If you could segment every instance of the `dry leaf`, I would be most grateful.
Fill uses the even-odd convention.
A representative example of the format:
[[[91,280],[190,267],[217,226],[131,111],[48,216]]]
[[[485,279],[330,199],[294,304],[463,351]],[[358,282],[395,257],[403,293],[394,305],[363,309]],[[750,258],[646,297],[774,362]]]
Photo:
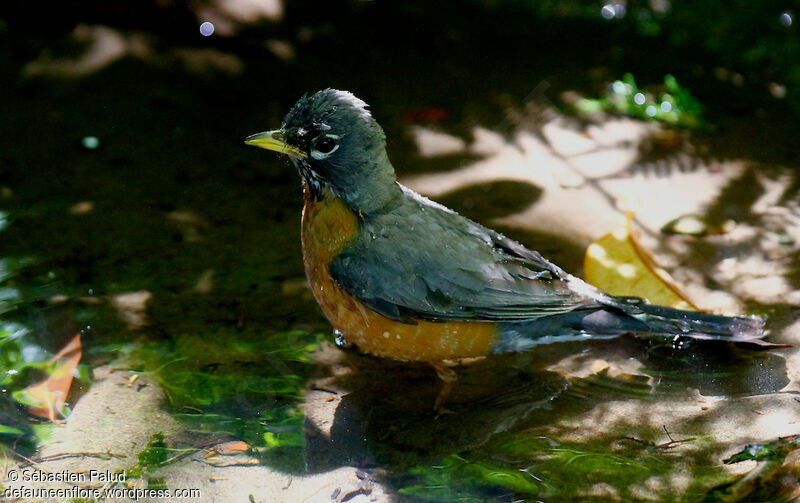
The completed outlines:
[[[585,280],[612,295],[641,297],[654,304],[689,310],[698,310],[681,292],[668,273],[656,265],[650,254],[638,244],[636,233],[632,225],[632,214],[629,213],[626,227],[617,230],[598,239],[587,248],[584,263]]]

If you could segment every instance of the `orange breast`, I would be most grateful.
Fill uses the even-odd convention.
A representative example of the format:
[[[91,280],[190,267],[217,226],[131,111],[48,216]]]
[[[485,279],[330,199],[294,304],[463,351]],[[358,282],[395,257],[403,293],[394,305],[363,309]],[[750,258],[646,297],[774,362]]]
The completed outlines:
[[[330,278],[329,264],[357,236],[359,220],[355,213],[337,198],[327,195],[322,201],[316,202],[307,196],[302,219],[302,243],[306,273],[315,298],[334,328],[342,333],[347,340],[357,345],[361,350],[374,355],[402,360],[433,361],[479,356],[487,354],[495,339],[495,324],[478,322],[434,322],[420,321],[414,325],[396,322],[373,311],[348,294]]]

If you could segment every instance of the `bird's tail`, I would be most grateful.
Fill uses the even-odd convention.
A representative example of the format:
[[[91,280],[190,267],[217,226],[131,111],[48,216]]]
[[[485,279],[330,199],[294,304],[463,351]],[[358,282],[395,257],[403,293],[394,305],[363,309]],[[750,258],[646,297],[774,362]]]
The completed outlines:
[[[762,318],[752,316],[738,316],[732,317],[693,311],[687,311],[662,306],[646,304],[640,304],[636,306],[640,313],[632,312],[626,314],[643,322],[648,326],[646,332],[656,335],[682,335],[697,339],[714,339],[734,341],[746,341],[760,339],[765,336],[764,322]]]
[[[535,345],[552,342],[598,338],[613,338],[627,333],[668,337],[683,336],[698,339],[738,342],[761,339],[765,335],[764,320],[760,318],[739,316],[732,317],[646,304],[638,299],[612,298],[613,303],[578,309],[570,312],[541,318],[534,320],[502,323],[499,328],[501,338],[494,348],[495,352],[524,350]]]

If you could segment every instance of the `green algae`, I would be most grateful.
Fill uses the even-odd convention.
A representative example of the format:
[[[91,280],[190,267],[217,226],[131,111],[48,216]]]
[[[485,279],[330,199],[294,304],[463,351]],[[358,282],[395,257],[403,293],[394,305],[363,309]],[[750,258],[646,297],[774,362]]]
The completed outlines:
[[[252,448],[287,468],[302,469],[302,449],[304,444],[302,401],[307,379],[315,372],[315,366],[308,356],[318,348],[320,335],[294,331],[272,335],[255,340],[237,340],[233,334],[217,339],[227,341],[223,347],[204,339],[202,345],[196,336],[185,336],[173,341],[137,344],[124,350],[124,360],[131,371],[148,375],[158,383],[167,397],[166,409],[186,425],[187,431],[211,435],[226,435],[243,440]]]
[[[438,464],[413,468],[414,479],[399,492],[420,501],[581,501],[585,499],[596,501],[637,501],[644,499],[681,502],[698,501],[709,487],[732,479],[715,464],[698,465],[681,461],[681,453],[673,448],[702,450],[711,439],[694,438],[658,445],[631,438],[601,441],[560,441],[544,436],[522,432],[492,441],[490,445],[468,454],[447,456]]]

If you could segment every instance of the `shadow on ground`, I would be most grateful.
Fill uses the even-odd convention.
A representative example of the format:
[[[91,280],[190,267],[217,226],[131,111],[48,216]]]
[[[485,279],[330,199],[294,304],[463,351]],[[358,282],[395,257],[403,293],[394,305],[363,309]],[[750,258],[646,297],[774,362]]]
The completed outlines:
[[[454,172],[487,159],[485,154],[470,151],[421,156],[410,130],[419,125],[471,144],[479,127],[511,142],[520,130],[546,142],[542,128],[560,115],[561,96],[570,90],[597,96],[606,84],[632,69],[643,82],[658,82],[670,71],[710,105],[711,132],[655,133],[640,145],[631,165],[608,179],[640,174],[657,179],[738,159],[749,164],[703,212],[710,228],[732,219],[757,230],[730,243],[725,236],[677,237],[687,248],[685,262],[712,272],[724,258],[753,250],[783,269],[759,275],[788,281],[771,296],[745,302],[746,307],[772,315],[770,326],[777,335],[795,321],[798,307],[785,298],[800,286],[799,255],[793,247],[775,259],[776,248],[764,248],[797,213],[753,213],[772,179],[784,187],[771,206],[788,206],[799,192],[795,126],[779,103],[752,109],[724,106],[742,93],[708,76],[716,61],[703,50],[687,65],[687,53],[591,19],[541,15],[520,3],[489,9],[481,3],[424,5],[388,2],[287,4],[282,21],[246,24],[236,36],[200,39],[189,4],[178,2],[161,9],[152,4],[80,9],[65,3],[48,19],[14,10],[0,26],[0,80],[7,98],[0,103],[0,202],[10,221],[0,240],[0,257],[24,261],[2,284],[20,293],[2,317],[25,325],[27,346],[54,353],[75,333],[83,333],[84,362],[93,368],[110,363],[129,347],[153,349],[151,365],[136,369],[153,388],[160,385],[154,370],[168,363],[167,395],[149,397],[172,413],[185,414],[180,446],[198,446],[211,436],[245,432],[256,448],[298,432],[262,413],[277,402],[292,421],[307,379],[314,383],[305,403],[330,415],[321,419],[307,410],[306,462],[313,472],[358,465],[392,488],[462,487],[484,498],[556,494],[541,479],[565,483],[585,475],[597,497],[614,500],[614,491],[582,472],[568,478],[571,469],[598,467],[557,457],[566,452],[607,462],[596,473],[615,477],[627,466],[618,497],[646,498],[664,488],[707,488],[727,476],[717,469],[723,450],[747,438],[736,436],[736,420],[757,423],[763,395],[776,395],[788,384],[786,358],[697,342],[682,346],[632,339],[546,347],[526,355],[494,356],[465,367],[447,406],[454,412],[436,418],[430,410],[440,384],[429,367],[394,363],[354,355],[310,370],[308,362],[286,362],[260,345],[292,333],[330,330],[305,286],[298,233],[301,200],[296,176],[287,162],[244,148],[244,136],[276,126],[300,94],[329,86],[350,89],[367,101],[389,137],[390,154],[401,176]],[[561,235],[492,222],[540,205],[545,189],[536,182],[496,180],[466,185],[437,200],[536,249],[571,272],[580,272],[585,243]],[[60,63],[85,56],[93,38],[120,42],[121,55],[81,75],[59,74]],[[723,272],[700,277],[708,289],[730,288],[743,298],[766,287]],[[0,407],[4,425],[25,427],[29,455],[36,449],[25,410],[6,399]],[[675,432],[689,438],[696,431],[723,431],[732,436],[668,444]],[[237,424],[207,419],[229,405]],[[263,456],[263,464],[300,474],[303,464],[284,465]],[[223,390],[233,380],[242,385],[221,399],[210,391]],[[674,479],[645,484],[669,467]],[[576,134],[583,134],[581,119],[569,119]],[[652,417],[669,417],[670,425],[652,423]],[[332,375],[317,381],[322,368]],[[187,392],[182,403],[174,391]],[[272,394],[259,394],[262,383]]]

